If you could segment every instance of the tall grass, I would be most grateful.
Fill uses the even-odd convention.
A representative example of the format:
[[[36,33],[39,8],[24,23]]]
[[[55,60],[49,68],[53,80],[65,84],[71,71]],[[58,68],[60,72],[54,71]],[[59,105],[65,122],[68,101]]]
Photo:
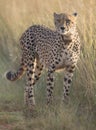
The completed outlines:
[[[17,130],[24,130],[28,129],[37,130],[79,130],[96,130],[96,12],[96,0],[91,0],[88,1],[84,0],[76,0],[72,1],[68,0],[44,0],[46,1],[40,0],[26,0],[28,1],[20,0],[11,0],[3,1],[5,0],[0,0],[0,129],[5,129],[4,125],[7,125],[8,129]],[[54,89],[54,105],[47,108],[45,104],[45,91],[46,81],[45,83],[46,76],[46,72],[43,72],[42,76],[40,80],[36,85],[35,89],[37,105],[36,109],[37,111],[36,117],[29,120],[23,116],[23,96],[25,80],[25,77],[13,83],[6,80],[5,76],[5,72],[9,70],[18,68],[20,59],[20,53],[19,38],[26,28],[33,24],[43,24],[51,28],[54,28],[53,19],[53,12],[67,12],[69,13],[78,12],[78,16],[77,23],[78,29],[81,39],[81,52],[80,59],[77,66],[76,70],[74,74],[72,85],[70,93],[70,101],[68,105],[62,105],[61,100],[63,81],[62,83],[64,72],[55,73],[56,78],[55,83],[56,85]]]

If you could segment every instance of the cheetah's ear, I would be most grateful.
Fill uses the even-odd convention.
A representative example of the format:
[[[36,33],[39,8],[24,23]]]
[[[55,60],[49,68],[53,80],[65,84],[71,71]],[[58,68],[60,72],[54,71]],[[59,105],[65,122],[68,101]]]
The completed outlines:
[[[58,14],[54,12],[54,17],[55,19],[58,15]]]
[[[78,17],[76,16],[78,15],[76,11],[74,14],[73,12],[73,16]]]

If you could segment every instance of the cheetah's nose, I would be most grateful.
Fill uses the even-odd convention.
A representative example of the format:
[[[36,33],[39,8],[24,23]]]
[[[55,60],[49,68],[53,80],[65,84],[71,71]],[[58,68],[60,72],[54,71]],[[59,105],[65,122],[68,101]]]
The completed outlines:
[[[61,30],[65,30],[65,27],[61,27]]]

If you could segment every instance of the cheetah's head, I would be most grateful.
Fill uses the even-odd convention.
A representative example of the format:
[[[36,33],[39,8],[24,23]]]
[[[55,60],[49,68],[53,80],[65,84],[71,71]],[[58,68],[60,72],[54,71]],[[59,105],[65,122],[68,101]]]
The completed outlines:
[[[57,14],[58,13],[54,13],[54,21],[56,29],[60,34],[65,34],[72,33],[70,34],[74,33],[74,30],[76,26],[76,21],[77,13],[74,13],[71,15],[63,13]]]

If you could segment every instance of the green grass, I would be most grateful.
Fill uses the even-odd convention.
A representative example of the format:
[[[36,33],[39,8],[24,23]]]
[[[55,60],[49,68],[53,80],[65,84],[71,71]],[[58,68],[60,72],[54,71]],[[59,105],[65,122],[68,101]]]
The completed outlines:
[[[0,130],[95,130],[96,128],[96,13],[95,15],[96,9],[96,4],[95,0],[90,0],[87,2],[84,0],[83,1],[77,0],[72,1],[68,0],[44,0],[46,1],[40,0],[30,0],[26,1],[22,0],[8,0],[6,1],[0,0]],[[77,25],[81,39],[81,52],[80,59],[77,66],[76,70],[74,74],[72,85],[70,92],[70,100],[68,104],[62,104],[61,100],[62,96],[62,92],[63,80],[64,72],[55,73],[55,77],[56,77],[55,81],[54,96],[54,103],[50,106],[46,106],[46,72],[43,72],[42,76],[39,82],[36,84],[35,89],[36,101],[37,105],[32,115],[27,111],[25,112],[26,108],[24,108],[23,99],[25,80],[25,76],[20,80],[10,83],[5,77],[5,73],[9,70],[14,70],[18,68],[21,54],[19,43],[19,38],[24,30],[28,27],[33,24],[43,24],[51,28],[54,28],[53,19],[53,12],[67,12],[71,13],[75,12],[76,10],[78,13]]]

